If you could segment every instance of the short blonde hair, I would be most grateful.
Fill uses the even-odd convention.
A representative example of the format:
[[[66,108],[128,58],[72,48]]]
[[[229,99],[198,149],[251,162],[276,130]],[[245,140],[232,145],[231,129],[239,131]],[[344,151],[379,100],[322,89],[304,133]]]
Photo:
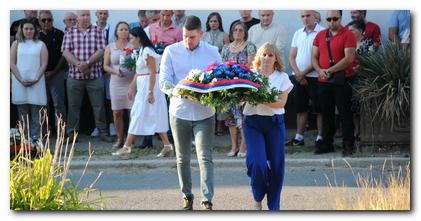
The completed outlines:
[[[268,42],[264,44],[257,50],[253,63],[253,68],[258,69],[260,69],[261,65],[261,62],[260,57],[264,54],[273,54],[275,57],[274,69],[278,71],[283,72],[285,68],[284,64],[283,59],[279,51],[276,47],[276,46]]]

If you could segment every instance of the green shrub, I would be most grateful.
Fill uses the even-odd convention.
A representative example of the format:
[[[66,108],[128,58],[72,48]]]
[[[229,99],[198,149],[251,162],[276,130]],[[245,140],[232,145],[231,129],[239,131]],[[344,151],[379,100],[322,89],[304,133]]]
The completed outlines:
[[[79,190],[78,185],[75,185],[72,180],[68,178],[69,171],[74,149],[74,142],[68,152],[68,140],[63,152],[64,140],[64,127],[60,121],[54,155],[51,154],[48,142],[48,134],[46,145],[42,145],[42,139],[37,149],[38,152],[36,157],[31,156],[31,152],[21,149],[10,162],[10,210],[80,210],[103,209],[104,207],[101,196],[97,199],[88,200],[90,192],[97,191],[91,187],[94,185]],[[23,135],[21,141],[21,146],[27,143]],[[24,134],[23,126],[20,123],[20,134]],[[63,161],[63,165],[59,164]]]
[[[359,67],[356,71],[359,82],[355,88],[359,96],[361,103],[369,113],[373,121],[375,120],[391,122],[391,130],[395,124],[400,125],[409,122],[410,100],[410,80],[411,65],[410,54],[400,51],[398,46],[388,42],[384,42],[381,52],[375,53],[369,53],[361,57],[359,61]]]

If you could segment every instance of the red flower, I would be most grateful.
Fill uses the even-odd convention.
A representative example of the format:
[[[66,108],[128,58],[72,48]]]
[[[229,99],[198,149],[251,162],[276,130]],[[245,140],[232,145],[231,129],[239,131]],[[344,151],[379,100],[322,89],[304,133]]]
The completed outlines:
[[[234,61],[228,61],[223,64],[228,65],[230,66],[236,64],[238,64]]]
[[[134,52],[132,51],[135,49],[129,48],[125,48],[124,51],[126,55],[126,56]]]

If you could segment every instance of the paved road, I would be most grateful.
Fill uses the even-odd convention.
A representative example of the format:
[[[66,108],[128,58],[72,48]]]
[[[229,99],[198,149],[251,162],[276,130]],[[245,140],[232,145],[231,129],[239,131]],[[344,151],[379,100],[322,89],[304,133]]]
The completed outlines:
[[[160,168],[156,169],[136,168],[119,168],[117,169],[105,169],[101,177],[95,186],[102,191],[103,196],[114,197],[106,200],[106,209],[113,210],[179,210],[181,203],[181,194],[179,190],[177,174],[175,168]],[[281,207],[285,210],[331,210],[335,208],[333,203],[336,197],[350,198],[353,191],[360,191],[357,187],[351,170],[347,168],[337,168],[333,170],[326,167],[319,168],[315,167],[294,167],[287,169],[284,189],[282,193],[282,202]],[[250,182],[243,167],[223,168],[216,167],[215,172],[215,187],[214,210],[250,210],[252,203],[248,183]],[[196,198],[194,207],[200,210],[199,170],[193,167],[193,191]],[[364,176],[371,174],[377,178],[382,174],[378,168],[372,171],[362,168],[354,168],[354,174],[359,173]],[[80,186],[85,186],[94,180],[100,170],[87,171]],[[77,181],[82,171],[73,169],[72,176]]]

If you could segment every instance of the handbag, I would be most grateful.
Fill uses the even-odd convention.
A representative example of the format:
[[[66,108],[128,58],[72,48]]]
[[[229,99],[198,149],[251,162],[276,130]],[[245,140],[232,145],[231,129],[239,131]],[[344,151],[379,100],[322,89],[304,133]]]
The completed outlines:
[[[328,79],[328,83],[339,85],[343,85],[345,82],[345,76],[346,72],[345,70],[341,70],[336,72],[331,73]],[[330,67],[334,66],[335,65],[334,61],[332,57],[330,43],[331,36],[329,31],[327,31],[326,34],[326,39],[328,51],[329,59],[330,63]]]

